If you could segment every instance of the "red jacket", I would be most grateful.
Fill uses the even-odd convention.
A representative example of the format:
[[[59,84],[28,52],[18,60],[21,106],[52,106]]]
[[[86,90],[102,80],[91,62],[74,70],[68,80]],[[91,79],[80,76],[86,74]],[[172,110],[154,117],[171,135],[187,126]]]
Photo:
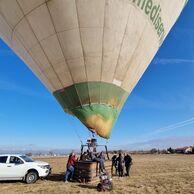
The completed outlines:
[[[74,165],[76,161],[77,160],[75,155],[73,156],[69,156],[67,164],[67,168],[70,166],[74,166]]]

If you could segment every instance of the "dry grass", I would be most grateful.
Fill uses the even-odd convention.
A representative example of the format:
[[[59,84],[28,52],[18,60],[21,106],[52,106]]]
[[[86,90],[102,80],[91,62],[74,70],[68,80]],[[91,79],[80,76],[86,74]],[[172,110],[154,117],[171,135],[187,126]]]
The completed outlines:
[[[177,193],[184,194],[182,193],[189,194],[194,193],[194,155],[134,155],[133,158],[134,163],[131,170],[131,176],[127,178],[127,177],[120,178],[118,177],[113,177],[114,190],[109,193],[122,194],[130,194],[128,193],[137,194],[135,193],[146,194],[148,193],[153,194],[157,193],[166,194],[173,194]],[[36,183],[32,185],[28,185],[24,183],[20,182],[7,182],[0,183],[0,193],[3,194],[24,194],[30,193],[47,194],[54,193],[52,194],[72,193],[89,194],[98,193],[95,188],[96,185],[91,185],[76,183],[67,183],[67,184],[63,182],[63,172],[65,168],[66,158],[41,158],[41,160],[48,161],[53,167],[53,175],[47,180],[40,180]]]

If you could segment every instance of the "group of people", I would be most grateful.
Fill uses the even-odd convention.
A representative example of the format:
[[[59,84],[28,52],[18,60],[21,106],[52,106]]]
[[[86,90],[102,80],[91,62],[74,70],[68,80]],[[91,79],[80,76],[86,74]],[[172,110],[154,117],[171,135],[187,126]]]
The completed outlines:
[[[105,172],[105,170],[106,172],[104,163],[105,161],[105,157],[103,151],[98,153],[98,152],[95,153],[91,151],[87,150],[87,152],[85,152],[80,156],[80,160],[83,161],[94,161],[98,163],[99,165],[99,171],[101,172]],[[65,173],[64,180],[66,182],[71,181],[73,178],[75,167],[75,162],[78,161],[78,158],[77,158],[75,153],[74,152],[70,152],[72,153],[70,154],[67,162],[66,170],[67,169]]]
[[[113,155],[112,160],[112,169],[111,167],[112,174],[113,174],[115,170],[115,174],[118,175],[120,176],[118,177],[123,177],[125,174],[125,176],[129,176],[130,166],[131,168],[132,163],[132,159],[130,155],[129,154],[125,154],[119,153],[118,157],[115,153],[115,155]]]
[[[115,169],[115,174],[120,176],[121,177],[125,175],[125,176],[129,176],[130,166],[131,168],[132,163],[132,159],[130,155],[129,154],[125,154],[119,153],[118,157],[115,153],[112,158],[112,166],[111,170],[113,175]],[[88,150],[81,155],[80,160],[85,161],[87,161],[88,160],[97,162],[99,165],[99,171],[103,173],[104,172],[106,172],[104,163],[105,161],[105,157],[103,152],[95,153]],[[78,159],[75,153],[73,152],[72,151],[68,158],[66,169],[67,167],[67,169],[65,173],[64,180],[66,182],[71,181],[73,178],[75,167],[75,162],[79,160]]]
[[[85,152],[81,155],[80,160],[83,161],[88,161],[86,160],[94,161],[98,163],[99,163],[99,168],[100,172],[104,172],[105,170],[105,164],[104,166],[105,158],[104,153],[103,151],[99,152],[95,152],[87,150],[87,152]]]

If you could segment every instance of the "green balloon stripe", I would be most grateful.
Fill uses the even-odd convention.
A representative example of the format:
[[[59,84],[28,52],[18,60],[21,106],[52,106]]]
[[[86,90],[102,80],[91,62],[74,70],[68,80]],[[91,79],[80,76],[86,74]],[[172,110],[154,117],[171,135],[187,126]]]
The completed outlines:
[[[53,94],[66,112],[72,112],[72,109],[82,106],[86,105],[97,104],[106,104],[114,108],[121,108],[123,105],[125,101],[128,96],[128,93],[120,87],[110,83],[102,82],[81,82],[83,83],[78,83],[67,87],[61,90],[54,92]]]
[[[99,128],[106,130],[106,135],[103,131],[99,132],[100,136],[107,138],[110,136],[111,130],[115,123],[124,104],[128,96],[128,93],[120,87],[113,84],[102,82],[84,82],[75,84],[53,93],[56,98],[63,108],[65,112],[69,113],[77,117],[86,127],[91,128]]]

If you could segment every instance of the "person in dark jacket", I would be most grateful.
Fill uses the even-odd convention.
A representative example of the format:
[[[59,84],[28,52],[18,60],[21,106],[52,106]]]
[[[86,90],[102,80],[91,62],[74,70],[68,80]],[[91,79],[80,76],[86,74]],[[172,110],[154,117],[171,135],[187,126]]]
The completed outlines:
[[[105,158],[103,152],[99,153],[96,153],[96,154],[92,152],[90,152],[90,156],[91,160],[99,163],[99,168],[100,172],[105,172],[106,171],[105,168],[104,161],[105,163]]]
[[[75,166],[74,168],[75,164],[75,163],[77,160],[76,156],[74,152],[72,152],[69,156],[67,163],[67,169],[64,177],[64,181],[67,182],[69,181],[67,180],[72,180],[73,178],[74,172]]]
[[[80,161],[85,161],[90,160],[90,158],[87,152],[84,152],[80,157]]]
[[[118,170],[119,176],[122,177],[123,176],[124,168],[124,159],[121,153],[120,152],[118,158],[117,156]]]
[[[116,176],[118,172],[117,161],[117,156],[118,155],[114,154],[111,160],[112,160],[111,172],[113,176],[114,169],[115,167],[115,172]]]
[[[124,159],[126,171],[126,176],[129,176],[129,171],[132,164],[132,159],[130,155],[128,154],[126,155],[125,155]]]

